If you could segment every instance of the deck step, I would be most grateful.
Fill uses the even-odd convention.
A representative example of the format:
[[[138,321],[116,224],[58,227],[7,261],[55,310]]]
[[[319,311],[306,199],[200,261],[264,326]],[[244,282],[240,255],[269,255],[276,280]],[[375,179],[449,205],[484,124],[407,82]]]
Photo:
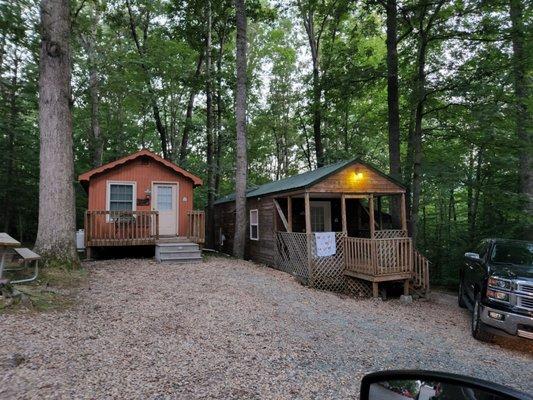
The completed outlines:
[[[202,256],[200,251],[162,251],[159,253],[161,257],[165,257],[169,258],[169,257],[173,258],[178,259],[197,258]]]
[[[156,244],[156,247],[158,247],[162,250],[176,251],[179,250],[190,251],[194,251],[199,250],[199,246],[198,244],[189,242],[187,243],[183,242],[185,243],[170,243]]]
[[[155,257],[158,262],[176,262],[180,263],[195,262],[199,262],[202,260],[201,251],[199,248],[198,244],[190,242],[174,242],[172,243],[169,242],[165,243],[157,243],[155,249]]]
[[[202,262],[202,258],[200,256],[199,258],[183,259],[169,259],[163,258],[158,262],[163,263],[167,263],[186,264],[192,263],[195,264],[200,263]]]

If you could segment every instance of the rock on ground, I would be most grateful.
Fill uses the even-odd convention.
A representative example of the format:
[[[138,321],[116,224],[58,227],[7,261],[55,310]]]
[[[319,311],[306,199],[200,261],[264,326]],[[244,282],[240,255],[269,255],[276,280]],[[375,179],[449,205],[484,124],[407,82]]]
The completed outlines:
[[[416,368],[438,370],[475,376],[529,392],[533,391],[533,354],[531,343],[518,341],[489,344],[476,341],[469,335],[469,314],[452,303],[435,301],[416,301],[406,306],[397,300],[381,302],[348,298],[303,287],[287,274],[247,262],[217,258],[212,258],[201,264],[158,264],[150,260],[115,260],[87,263],[90,284],[79,291],[77,305],[64,311],[0,315],[0,399],[82,398],[101,399],[246,398],[357,398],[360,378],[366,373],[383,369]]]

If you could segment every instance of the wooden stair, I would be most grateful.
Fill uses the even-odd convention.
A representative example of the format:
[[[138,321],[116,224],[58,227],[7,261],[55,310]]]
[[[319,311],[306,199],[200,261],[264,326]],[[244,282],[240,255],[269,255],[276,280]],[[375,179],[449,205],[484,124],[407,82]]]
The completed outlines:
[[[202,260],[201,251],[198,244],[194,243],[182,238],[174,238],[170,239],[166,238],[156,242],[155,253],[155,257],[158,262],[188,263],[200,262]]]

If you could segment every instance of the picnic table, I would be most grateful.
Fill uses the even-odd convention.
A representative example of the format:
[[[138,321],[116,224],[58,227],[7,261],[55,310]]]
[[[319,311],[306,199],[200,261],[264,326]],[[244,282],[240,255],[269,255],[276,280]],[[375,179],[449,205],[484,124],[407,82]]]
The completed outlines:
[[[8,248],[14,248],[18,247],[22,244],[10,236],[6,233],[0,231],[0,252],[1,256],[0,263],[0,279],[2,279],[4,268],[6,253]]]

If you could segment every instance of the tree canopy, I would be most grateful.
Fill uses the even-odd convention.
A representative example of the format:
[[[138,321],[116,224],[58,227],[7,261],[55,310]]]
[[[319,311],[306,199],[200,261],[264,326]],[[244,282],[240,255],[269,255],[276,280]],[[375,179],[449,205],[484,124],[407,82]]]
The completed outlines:
[[[247,20],[247,129],[248,185],[260,184],[348,158],[362,157],[389,173],[389,134],[396,134],[399,145],[399,176],[410,192],[409,209],[418,248],[432,261],[432,279],[444,285],[454,282],[462,254],[484,236],[530,238],[532,222],[531,134],[531,4],[522,0],[480,2],[473,0],[250,0],[245,3]],[[72,110],[75,174],[146,147],[185,167],[208,182],[195,197],[196,207],[204,208],[208,200],[234,191],[236,156],[236,14],[234,1],[223,0],[77,0],[70,3],[72,83]],[[34,242],[37,232],[39,163],[38,153],[39,1],[17,0],[0,3],[0,229],[26,242]],[[87,195],[76,183],[77,223],[81,228]],[[393,48],[396,53],[397,100],[390,97]],[[390,110],[396,100],[399,123],[391,125]]]

